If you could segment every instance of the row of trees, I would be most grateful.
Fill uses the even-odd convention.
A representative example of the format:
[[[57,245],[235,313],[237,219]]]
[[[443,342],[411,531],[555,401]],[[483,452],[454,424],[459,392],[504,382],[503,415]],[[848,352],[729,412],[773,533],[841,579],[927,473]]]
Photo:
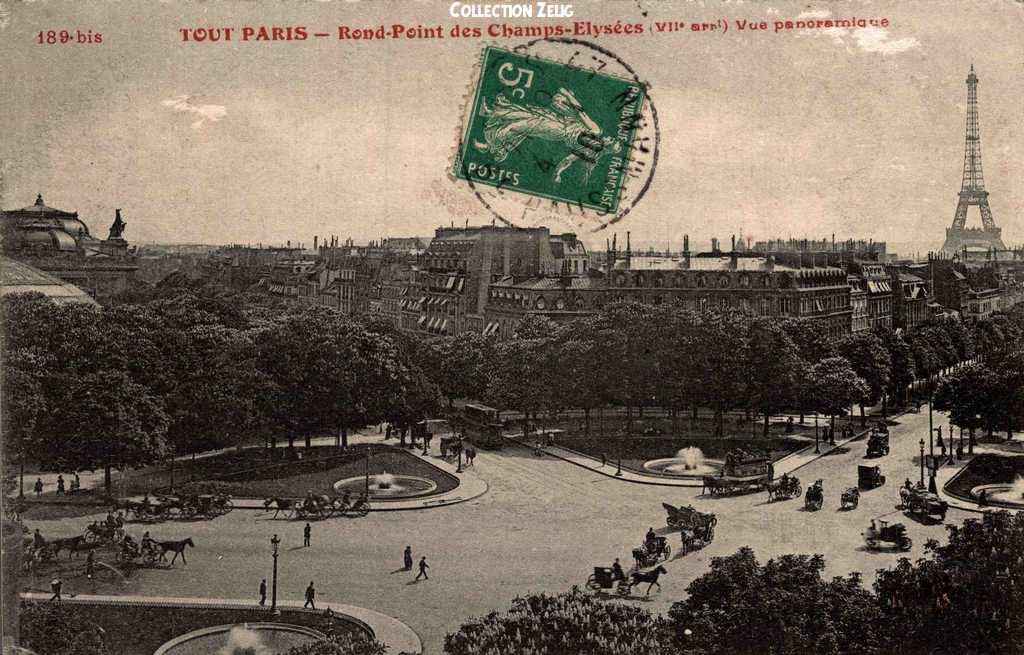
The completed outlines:
[[[1014,430],[1024,424],[1024,308],[1019,307],[1007,313],[995,316],[992,320],[979,323],[974,331],[982,356],[943,379],[935,391],[935,409],[949,412],[951,423],[969,431],[973,440],[976,430],[985,430],[990,436],[996,431],[1005,430],[1007,437],[1012,438]]]
[[[495,343],[472,333],[438,340],[431,346],[436,383],[450,402],[459,397],[479,397],[483,388],[490,403],[531,415],[570,408],[584,409],[587,430],[592,409],[613,404],[627,408],[627,416],[646,406],[665,407],[674,413],[702,408],[713,410],[720,433],[724,413],[735,409],[762,415],[766,435],[770,417],[783,411],[816,412],[831,416],[844,415],[852,405],[868,406],[902,400],[917,375],[930,378],[975,356],[973,331],[958,320],[936,318],[905,335],[886,329],[857,333],[837,341],[830,338],[822,325],[812,321],[758,317],[736,312],[694,312],[675,307],[624,303],[609,306],[598,314],[561,325],[532,317],[522,323],[514,339]]]
[[[1024,512],[964,521],[963,526],[950,526],[948,544],[928,541],[925,557],[915,562],[902,558],[894,568],[880,570],[871,589],[864,588],[860,575],[824,579],[825,559],[819,555],[785,555],[762,564],[748,547],[730,556],[713,558],[708,571],[689,585],[686,599],[675,603],[663,618],[640,608],[602,601],[576,589],[556,596],[540,595],[517,599],[508,612],[495,612],[467,623],[445,640],[445,652],[451,655],[471,655],[585,652],[592,655],[745,654],[800,655],[805,653],[875,655],[895,653],[976,654],[1016,653],[1024,650],[1024,625],[1017,619],[1024,595]]]
[[[354,322],[322,307],[293,313],[234,311],[230,303],[204,303],[189,293],[148,303],[101,309],[79,305],[56,305],[36,293],[3,298],[5,382],[2,399],[4,441],[11,453],[29,454],[47,468],[106,469],[106,492],[110,492],[110,469],[144,465],[172,455],[249,442],[265,436],[271,446],[280,435],[289,441],[329,432],[344,440],[348,429],[385,420],[405,427],[440,407],[439,391],[412,358],[412,342],[387,327]]]
[[[905,335],[886,330],[859,333],[836,342],[816,322],[625,303],[610,305],[598,314],[558,326],[543,318],[526,319],[511,340],[499,342],[474,333],[422,341],[375,320],[355,321],[326,308],[285,309],[250,303],[244,294],[218,295],[187,288],[171,290],[143,304],[119,304],[104,309],[75,305],[57,305],[36,294],[3,298],[5,382],[2,395],[5,442],[13,453],[32,453],[44,466],[80,469],[105,468],[108,493],[111,469],[146,464],[169,456],[264,439],[272,448],[280,437],[290,444],[315,434],[333,434],[346,446],[348,430],[384,420],[402,429],[440,411],[443,399],[472,398],[529,416],[571,408],[584,410],[589,431],[591,410],[610,405],[626,407],[629,426],[634,412],[650,406],[667,407],[673,416],[710,408],[722,433],[724,413],[735,410],[762,415],[766,434],[771,416],[784,411],[817,412],[832,416],[901,397],[917,375],[932,378],[942,370],[979,355],[979,365],[961,372],[965,386],[981,378],[1013,381],[1014,361],[1002,358],[1008,344],[1019,343],[1020,316],[980,323],[971,330],[957,320],[934,320]],[[990,411],[973,413],[994,426],[1006,418]],[[992,404],[1006,396],[988,393],[980,399]],[[964,396],[950,389],[950,399]]]

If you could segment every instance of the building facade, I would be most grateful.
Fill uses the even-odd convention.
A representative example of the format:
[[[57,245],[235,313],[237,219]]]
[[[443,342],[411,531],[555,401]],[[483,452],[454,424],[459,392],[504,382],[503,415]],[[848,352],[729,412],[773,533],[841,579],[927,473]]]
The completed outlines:
[[[0,212],[0,235],[3,252],[7,256],[72,284],[100,301],[127,290],[135,276],[138,266],[135,251],[122,236],[126,225],[117,209],[107,239],[99,239],[92,235],[87,224],[79,218],[78,213],[47,207],[40,193],[33,205],[19,209]]]

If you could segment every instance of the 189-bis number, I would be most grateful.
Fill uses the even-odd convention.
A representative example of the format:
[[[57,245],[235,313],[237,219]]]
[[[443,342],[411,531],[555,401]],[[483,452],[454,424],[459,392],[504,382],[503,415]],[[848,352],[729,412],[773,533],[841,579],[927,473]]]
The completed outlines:
[[[47,31],[39,31],[36,38],[38,44],[66,44],[70,43],[89,44],[98,44],[103,42],[103,34],[89,30],[49,30]]]

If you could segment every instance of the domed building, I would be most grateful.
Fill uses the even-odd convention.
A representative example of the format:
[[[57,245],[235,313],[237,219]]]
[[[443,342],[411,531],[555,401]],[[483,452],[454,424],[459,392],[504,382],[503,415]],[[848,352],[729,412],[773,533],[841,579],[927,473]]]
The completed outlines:
[[[120,209],[116,210],[114,220],[107,239],[99,239],[92,235],[87,224],[75,213],[47,206],[40,193],[33,204],[24,208],[0,212],[0,236],[4,255],[72,284],[99,300],[126,290],[138,267],[134,251],[122,236],[126,223],[122,220]]]

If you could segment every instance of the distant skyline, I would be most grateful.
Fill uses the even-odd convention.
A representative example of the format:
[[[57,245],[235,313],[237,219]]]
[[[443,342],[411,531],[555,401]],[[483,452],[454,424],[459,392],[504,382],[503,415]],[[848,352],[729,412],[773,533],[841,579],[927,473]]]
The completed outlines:
[[[428,236],[440,225],[490,224],[490,218],[464,186],[447,177],[474,60],[486,41],[466,40],[249,44],[185,44],[177,31],[181,26],[226,25],[453,24],[445,2],[133,3],[86,0],[79,2],[0,2],[0,112],[7,126],[0,146],[5,210],[30,205],[41,192],[49,205],[77,212],[102,237],[121,206],[131,243],[292,243],[332,234],[362,242],[385,236]],[[1021,126],[1024,7],[1021,3],[889,2],[811,3],[644,3],[645,19],[636,3],[575,1],[577,19],[596,22],[729,19],[766,20],[857,15],[889,18],[889,28],[599,38],[650,83],[661,124],[661,155],[650,193],[614,231],[631,231],[636,245],[680,248],[683,233],[695,244],[742,234],[760,238],[874,238],[900,254],[938,250],[953,217],[962,171],[967,71],[972,62],[977,70],[985,179],[994,216],[1008,246],[1024,243],[1024,131]],[[104,33],[103,45],[36,45],[37,32],[51,27],[60,22]],[[608,232],[586,235],[568,226],[550,225],[552,232],[576,231],[590,249],[602,249]]]

